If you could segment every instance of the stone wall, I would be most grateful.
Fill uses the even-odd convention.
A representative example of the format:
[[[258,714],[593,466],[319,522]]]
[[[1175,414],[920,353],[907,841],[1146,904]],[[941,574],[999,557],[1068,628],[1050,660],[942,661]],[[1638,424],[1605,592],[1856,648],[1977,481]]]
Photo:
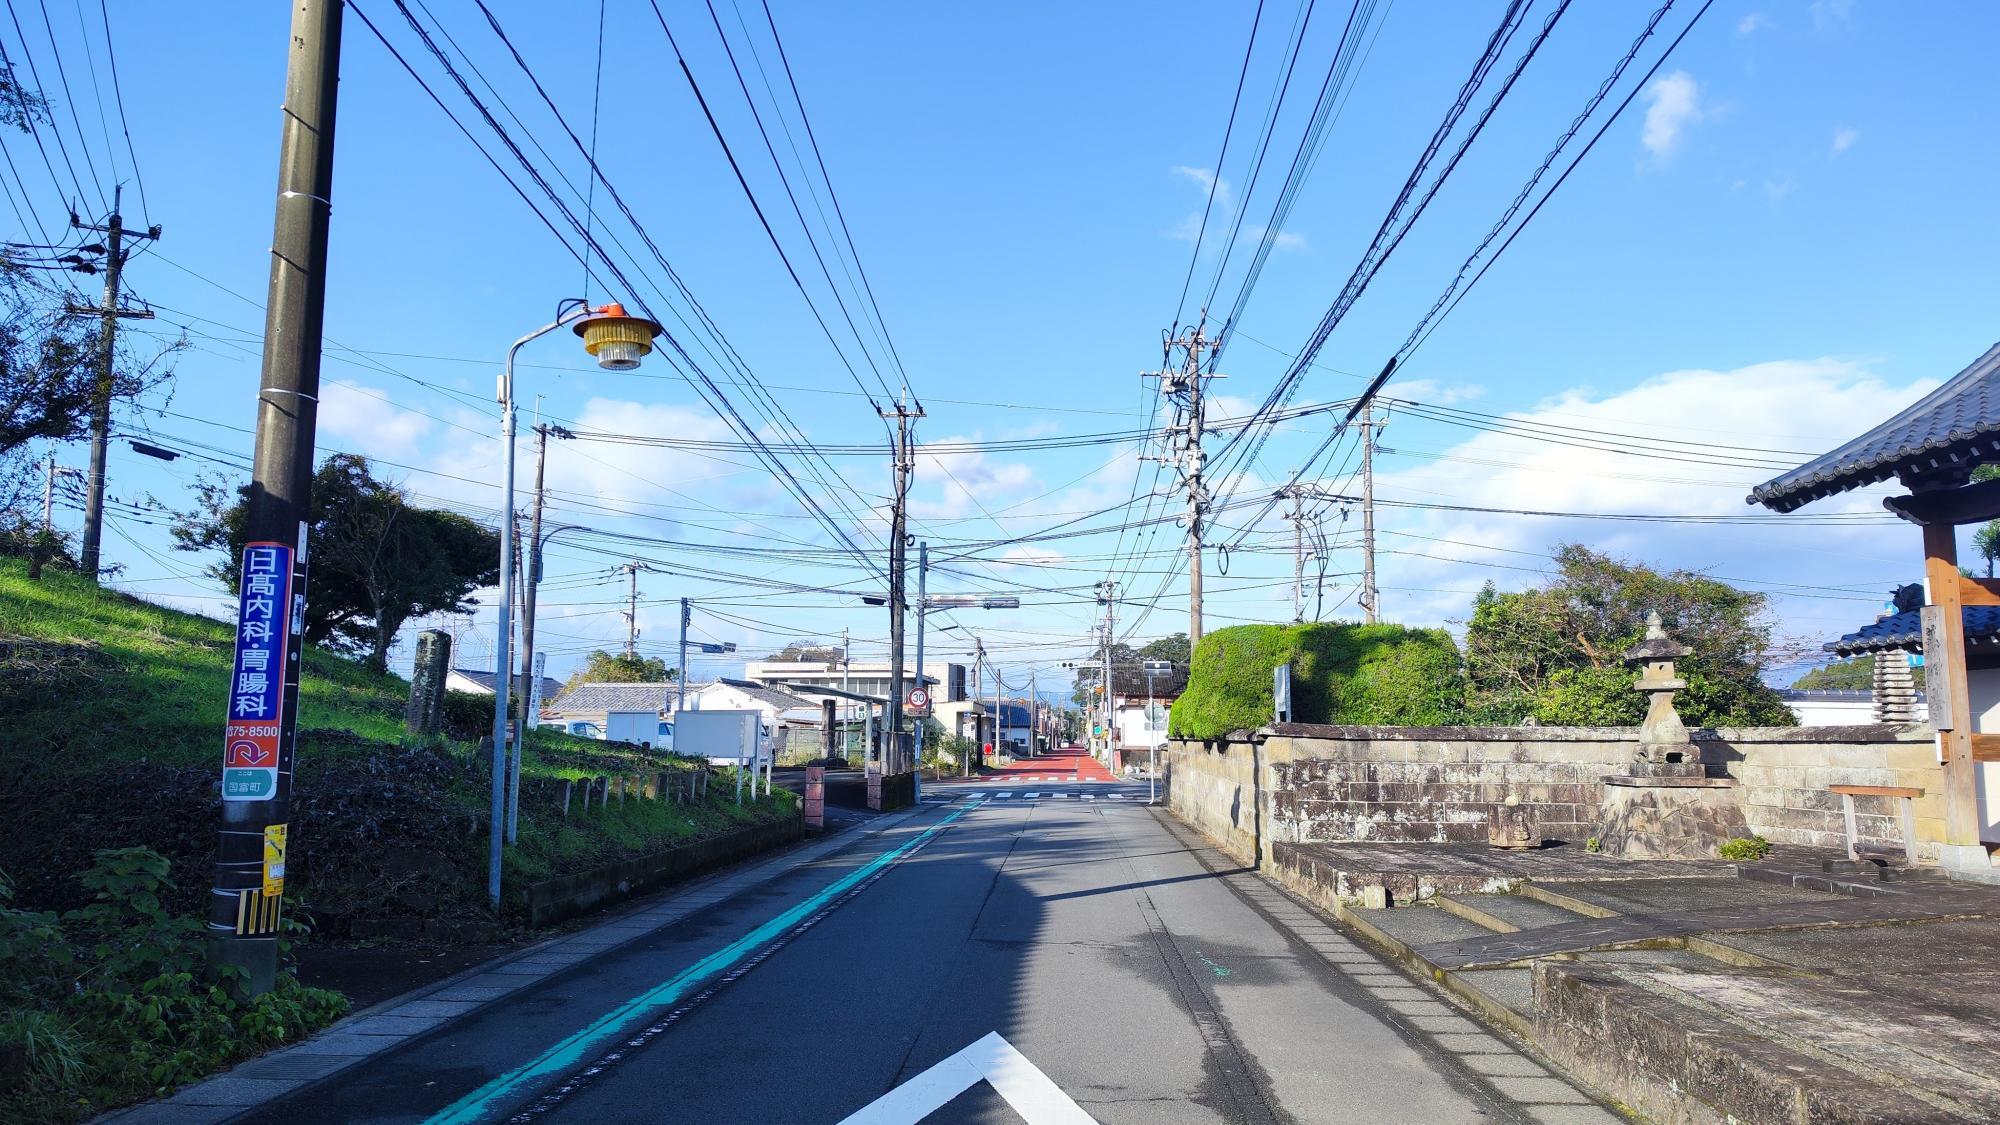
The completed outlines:
[[[1268,861],[1273,842],[1347,841],[1436,842],[1484,840],[1491,810],[1513,793],[1526,806],[1547,838],[1582,845],[1603,808],[1603,777],[1626,771],[1638,736],[1635,728],[1498,727],[1438,728],[1355,727],[1285,724],[1212,742],[1175,741],[1168,754],[1168,797],[1171,810],[1244,862]],[[1751,829],[1779,844],[1839,847],[1842,829],[1839,799],[1826,790],[1832,784],[1905,785],[1927,790],[1916,809],[1920,857],[1929,858],[1943,837],[1941,779],[1930,734],[1921,728],[1872,725],[1851,727],[1767,728],[1696,732],[1710,769],[1738,779],[1737,794]],[[1861,834],[1886,847],[1900,847],[1901,829],[1885,798],[1861,798]]]

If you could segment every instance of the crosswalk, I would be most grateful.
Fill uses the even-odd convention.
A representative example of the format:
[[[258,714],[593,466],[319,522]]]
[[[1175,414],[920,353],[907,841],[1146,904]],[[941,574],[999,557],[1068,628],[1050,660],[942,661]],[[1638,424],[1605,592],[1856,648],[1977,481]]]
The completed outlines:
[[[976,797],[983,800],[996,802],[1055,801],[1096,802],[1146,802],[1149,796],[1144,789],[1129,790],[1121,788],[1114,791],[1100,790],[1096,791],[1049,789],[1027,789],[955,788],[941,792],[932,789],[926,796],[936,800],[950,800],[962,797]]]

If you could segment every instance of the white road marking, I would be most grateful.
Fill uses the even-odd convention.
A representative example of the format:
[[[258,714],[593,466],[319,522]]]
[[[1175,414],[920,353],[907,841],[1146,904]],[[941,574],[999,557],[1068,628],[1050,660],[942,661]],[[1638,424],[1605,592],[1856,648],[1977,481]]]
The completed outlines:
[[[994,798],[1008,798],[1013,796],[1013,791],[1004,791],[993,794]]]
[[[944,1059],[843,1120],[839,1125],[914,1125],[981,1081],[986,1081],[1028,1125],[1095,1125],[1095,1120],[1046,1075],[995,1031]]]
[[[1088,793],[1078,795],[1084,800],[1092,800],[1096,799],[1096,794]]]
[[[1024,794],[1024,798],[1037,798],[1042,795],[1038,792],[1028,792]]]

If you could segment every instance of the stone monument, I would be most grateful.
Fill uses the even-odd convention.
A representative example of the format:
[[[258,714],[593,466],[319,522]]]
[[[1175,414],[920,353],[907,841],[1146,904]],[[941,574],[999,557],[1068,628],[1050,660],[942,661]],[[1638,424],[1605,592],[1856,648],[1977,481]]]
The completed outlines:
[[[446,683],[449,673],[452,644],[451,634],[434,629],[420,632],[417,640],[410,692],[405,718],[407,730],[413,735],[424,736],[437,733],[443,726]]]
[[[1702,753],[1674,707],[1674,695],[1687,686],[1678,676],[1674,661],[1692,651],[1669,636],[1657,612],[1651,612],[1643,639],[1624,655],[1627,662],[1641,669],[1634,688],[1647,696],[1648,706],[1628,774],[1604,778],[1603,815],[1594,833],[1604,854],[1631,859],[1713,859],[1721,842],[1750,833],[1731,777],[1709,775]]]

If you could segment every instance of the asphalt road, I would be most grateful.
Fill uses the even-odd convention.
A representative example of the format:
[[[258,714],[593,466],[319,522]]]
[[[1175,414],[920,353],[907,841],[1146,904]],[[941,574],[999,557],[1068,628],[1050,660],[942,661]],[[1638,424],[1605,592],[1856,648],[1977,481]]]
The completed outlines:
[[[288,1125],[328,1122],[518,1121],[755,1123],[1060,1122],[1601,1122],[1615,1119],[1307,912],[1185,835],[1163,812],[1145,806],[1145,784],[1046,782],[928,786],[932,804],[906,822],[737,896],[245,1118]]]

